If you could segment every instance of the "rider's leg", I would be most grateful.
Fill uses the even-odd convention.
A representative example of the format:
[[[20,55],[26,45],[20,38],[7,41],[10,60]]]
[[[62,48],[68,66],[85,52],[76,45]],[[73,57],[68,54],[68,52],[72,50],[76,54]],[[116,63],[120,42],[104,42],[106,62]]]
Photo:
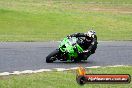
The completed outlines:
[[[94,54],[96,49],[97,49],[97,44],[93,45],[91,52],[91,54]]]

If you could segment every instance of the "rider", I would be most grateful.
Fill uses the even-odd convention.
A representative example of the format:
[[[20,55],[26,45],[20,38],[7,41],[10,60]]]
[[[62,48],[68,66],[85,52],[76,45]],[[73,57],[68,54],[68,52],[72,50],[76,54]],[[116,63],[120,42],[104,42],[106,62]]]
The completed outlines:
[[[69,37],[77,37],[79,39],[78,44],[85,50],[82,52],[77,52],[80,54],[78,55],[84,58],[88,58],[91,54],[94,54],[97,47],[98,41],[97,43],[97,39],[96,32],[94,30],[90,30],[86,33],[75,33],[71,35],[66,36]]]

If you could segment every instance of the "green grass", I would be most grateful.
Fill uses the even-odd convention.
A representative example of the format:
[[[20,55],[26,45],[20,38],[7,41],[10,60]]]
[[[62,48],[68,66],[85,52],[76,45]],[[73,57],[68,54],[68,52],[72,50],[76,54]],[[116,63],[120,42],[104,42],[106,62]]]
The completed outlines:
[[[38,41],[55,40],[59,40],[66,36],[67,35],[77,32],[86,32],[89,28],[93,27],[96,30],[98,37],[99,40],[132,40],[132,0],[49,0],[0,0],[0,41]]]
[[[76,82],[76,72],[74,71],[65,71],[63,72],[46,72],[34,74],[28,74],[18,75],[4,76],[0,77],[0,88],[81,88],[79,87],[86,88],[97,88],[98,85],[98,88],[131,88],[132,86],[132,82],[129,84],[86,84],[83,86],[78,85]],[[124,67],[117,67],[111,68],[113,67],[102,68],[104,67],[100,68],[95,68],[87,69],[87,73],[90,74],[130,74],[132,77],[132,66],[128,66]]]

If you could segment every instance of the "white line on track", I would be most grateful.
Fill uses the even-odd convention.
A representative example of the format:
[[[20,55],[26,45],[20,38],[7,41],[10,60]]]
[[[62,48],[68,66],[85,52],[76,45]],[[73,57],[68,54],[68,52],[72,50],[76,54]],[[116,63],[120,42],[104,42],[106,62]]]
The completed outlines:
[[[13,75],[25,74],[38,73],[43,72],[56,71],[64,71],[71,70],[75,70],[79,67],[73,67],[68,69],[64,68],[60,68],[46,69],[32,70],[16,71],[11,72],[13,73],[8,72],[4,72],[0,73],[0,76],[4,76]],[[87,68],[94,68],[107,67],[117,67],[128,66],[126,65],[114,65],[112,66],[98,66],[84,67]]]

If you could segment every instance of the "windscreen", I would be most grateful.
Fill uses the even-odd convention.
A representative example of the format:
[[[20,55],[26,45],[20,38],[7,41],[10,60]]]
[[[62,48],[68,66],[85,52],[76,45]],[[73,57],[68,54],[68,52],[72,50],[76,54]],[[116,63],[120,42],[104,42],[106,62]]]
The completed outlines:
[[[77,38],[75,37],[73,37],[69,39],[69,43],[72,45],[76,44],[77,40]]]

